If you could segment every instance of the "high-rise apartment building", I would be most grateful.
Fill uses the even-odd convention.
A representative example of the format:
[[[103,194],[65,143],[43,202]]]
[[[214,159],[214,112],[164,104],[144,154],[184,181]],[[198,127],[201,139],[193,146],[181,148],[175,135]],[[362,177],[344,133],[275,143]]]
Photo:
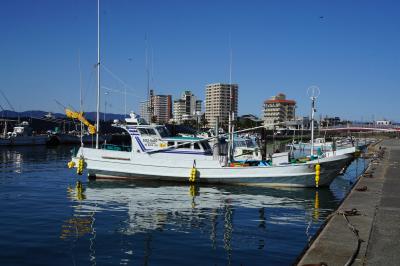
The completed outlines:
[[[293,100],[287,100],[285,94],[281,93],[277,95],[272,97],[264,102],[264,125],[268,126],[272,128],[278,123],[294,120],[295,118],[295,112],[296,102]]]
[[[219,117],[220,125],[226,127],[229,122],[229,115],[230,111],[233,111],[236,117],[238,113],[238,84],[230,84],[214,83],[206,86],[205,113],[206,118],[209,127],[214,127],[218,116]]]
[[[151,114],[150,105],[148,100],[144,101],[141,101],[140,104],[140,116],[149,123],[151,122]]]
[[[197,100],[193,93],[190,91],[184,91],[182,94],[180,99],[174,101],[174,105],[173,112],[174,121],[179,124],[186,120],[195,120],[197,115],[201,112],[201,106],[202,102],[201,100]]]
[[[170,95],[154,95],[153,98],[152,102],[153,106],[153,115],[156,123],[160,124],[164,124],[169,122],[169,121],[172,117],[172,96]]]
[[[158,124],[163,124],[168,123],[172,116],[172,95],[154,95],[152,90],[150,93],[150,102],[149,100],[141,102],[141,116],[149,123],[154,122]]]

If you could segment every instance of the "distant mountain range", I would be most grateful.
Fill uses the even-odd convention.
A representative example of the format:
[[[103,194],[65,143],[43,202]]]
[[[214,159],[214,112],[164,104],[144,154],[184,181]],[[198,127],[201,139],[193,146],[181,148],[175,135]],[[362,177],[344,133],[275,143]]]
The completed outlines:
[[[49,114],[49,112],[38,110],[32,110],[20,112],[16,112],[9,110],[4,110],[0,111],[0,118],[15,118],[22,117],[39,118],[37,119],[45,118],[45,116]],[[113,119],[123,120],[125,117],[125,115],[119,114],[106,113],[106,120],[115,120]],[[88,113],[84,113],[85,118],[92,121],[96,120],[96,112],[86,112]],[[55,118],[59,119],[66,118],[66,115],[61,113],[51,113]],[[100,113],[100,120],[104,120],[104,113]]]

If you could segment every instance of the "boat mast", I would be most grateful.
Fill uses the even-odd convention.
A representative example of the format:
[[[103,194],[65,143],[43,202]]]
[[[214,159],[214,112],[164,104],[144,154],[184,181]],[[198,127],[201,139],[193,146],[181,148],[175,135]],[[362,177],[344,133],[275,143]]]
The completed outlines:
[[[230,104],[229,119],[229,123],[228,127],[229,127],[228,131],[229,135],[229,142],[228,151],[229,161],[230,163],[233,159],[234,146],[234,142],[233,131],[234,133],[233,124],[234,119],[233,104],[233,97],[232,78],[232,52],[231,41],[231,37],[229,34],[229,45],[230,55],[229,74],[229,78],[230,98]]]
[[[319,88],[316,86],[312,86],[308,88],[307,92],[310,97],[311,101],[312,101],[311,106],[311,149],[310,153],[311,157],[313,155],[314,145],[314,115],[316,110],[315,109],[315,102],[320,92]]]
[[[78,50],[78,60],[80,79],[80,112],[83,113],[83,104],[82,81],[81,60],[80,62],[80,50]],[[84,122],[80,121],[80,137],[81,147],[83,147],[83,129],[84,131],[83,123]]]
[[[148,41],[147,34],[146,32],[145,39],[145,64],[147,80],[147,96],[148,104],[147,108],[149,121],[146,121],[150,124],[152,123],[153,117],[153,99],[150,87],[150,74],[149,67],[148,48]]]
[[[96,132],[96,149],[99,149],[99,140],[100,122],[99,115],[100,117],[99,111],[100,113],[100,0],[98,0],[97,3],[97,54],[97,98],[96,119],[96,127],[97,125]]]
[[[311,107],[311,156],[313,155],[314,143],[314,119],[315,103],[315,97],[310,97],[312,102]]]

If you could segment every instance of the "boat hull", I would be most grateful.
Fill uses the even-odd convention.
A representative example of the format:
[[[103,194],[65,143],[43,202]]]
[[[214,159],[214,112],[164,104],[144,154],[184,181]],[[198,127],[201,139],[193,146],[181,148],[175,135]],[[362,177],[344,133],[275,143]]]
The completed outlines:
[[[48,139],[48,136],[16,136],[18,137],[1,138],[0,141],[0,146],[21,146],[40,145],[45,145]]]
[[[300,164],[294,164],[270,167],[271,166],[224,167],[220,165],[218,161],[212,160],[212,156],[199,156],[193,155],[191,160],[187,156],[173,155],[169,154],[166,158],[161,154],[150,155],[146,154],[137,155],[126,152],[90,149],[86,148],[81,148],[74,159],[76,163],[82,154],[89,176],[101,179],[134,179],[189,182],[189,177],[195,161],[196,167],[196,182],[203,183],[217,183],[251,185],[259,186],[278,187],[315,187],[315,164],[320,163],[321,167],[319,186],[328,186],[337,175],[346,163],[350,160],[350,156],[345,155],[332,157],[317,161]]]

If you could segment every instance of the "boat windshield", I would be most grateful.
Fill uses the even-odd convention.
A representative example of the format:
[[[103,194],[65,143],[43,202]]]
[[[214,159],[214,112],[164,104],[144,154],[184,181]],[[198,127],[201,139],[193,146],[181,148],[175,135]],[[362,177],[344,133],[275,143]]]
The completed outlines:
[[[153,128],[138,128],[138,130],[142,136],[151,135],[155,136],[156,134],[156,133]]]
[[[234,143],[235,148],[256,148],[257,146],[257,145],[253,139],[236,139],[235,138]]]

